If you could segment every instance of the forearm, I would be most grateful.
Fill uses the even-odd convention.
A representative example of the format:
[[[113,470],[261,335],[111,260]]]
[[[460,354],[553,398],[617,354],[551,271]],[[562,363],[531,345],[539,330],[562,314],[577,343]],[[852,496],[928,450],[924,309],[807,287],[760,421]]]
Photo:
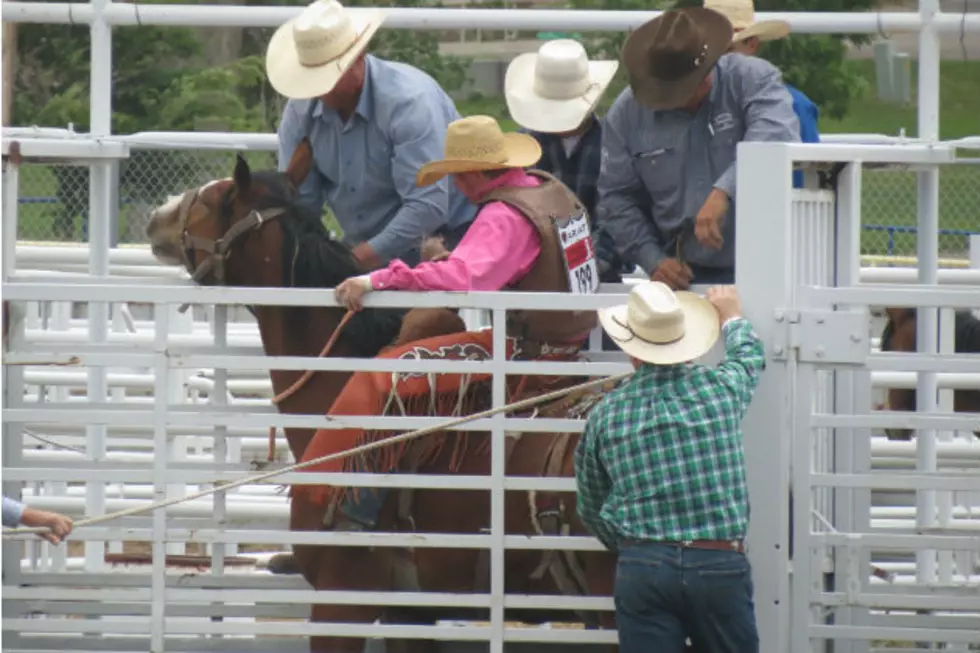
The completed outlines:
[[[383,230],[368,242],[372,249],[383,262],[391,261],[420,246],[424,237],[432,233],[445,222],[447,213],[448,195],[440,197],[407,200]]]

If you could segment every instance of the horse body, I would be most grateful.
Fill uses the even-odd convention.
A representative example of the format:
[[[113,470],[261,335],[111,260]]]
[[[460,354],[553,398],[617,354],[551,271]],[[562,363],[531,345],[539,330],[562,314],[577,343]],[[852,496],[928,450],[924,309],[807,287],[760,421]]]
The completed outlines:
[[[916,310],[905,308],[887,308],[886,313],[888,319],[881,337],[881,350],[897,352],[917,352],[916,327]],[[969,311],[955,312],[954,337],[954,353],[980,354],[980,320]],[[886,408],[895,411],[916,411],[916,391],[912,389],[888,389]],[[954,412],[971,412],[980,413],[980,390],[954,390]],[[888,439],[908,441],[912,438],[913,431],[909,429],[886,429]],[[980,428],[973,434],[980,439]]]
[[[348,249],[330,238],[319,219],[294,206],[295,189],[311,168],[311,152],[307,144],[298,148],[286,173],[252,172],[240,157],[232,179],[214,181],[168,202],[153,212],[146,231],[157,259],[186,267],[199,283],[273,287],[334,287],[347,277],[361,273]],[[489,571],[481,574],[487,555],[471,549],[303,546],[294,547],[295,567],[315,589],[376,591],[489,592]],[[481,533],[490,527],[490,494],[485,491],[444,491],[420,489],[407,494],[405,490],[391,492],[381,513],[379,527],[383,531],[406,531],[404,504],[409,503],[413,530],[436,533]],[[428,309],[411,311],[402,322],[403,311],[368,309],[352,316],[328,356],[371,357],[393,342],[402,327],[396,344],[463,329],[462,321],[450,311]],[[316,356],[340,323],[345,311],[335,308],[255,306],[254,310],[267,356]],[[516,440],[507,462],[508,474],[522,476],[573,475],[572,453],[578,436],[533,433]],[[350,379],[350,372],[317,372],[293,389],[303,372],[270,370],[275,395],[294,389],[278,406],[284,413],[323,415]],[[379,618],[398,623],[428,623],[447,618],[486,618],[487,611],[452,608],[387,608],[376,606],[315,604],[312,611],[313,622],[370,623]],[[574,516],[575,494],[551,495],[511,491],[506,494],[506,529],[508,534],[542,533],[542,517],[535,506],[550,504],[563,506],[565,518],[548,522],[549,534],[588,534]],[[507,551],[506,556],[506,588],[509,593],[552,594],[562,589],[552,574],[568,556],[542,567],[542,551]],[[456,460],[455,474],[490,475],[489,434],[448,432],[447,445],[423,465],[407,470],[427,474],[447,474],[460,438],[468,438],[467,453]],[[611,595],[615,560],[611,553],[588,553],[575,556],[589,592]],[[292,497],[290,530],[323,530],[326,514],[301,496]],[[364,638],[311,637],[311,651],[362,651]],[[301,460],[314,433],[309,429],[285,429],[293,458]],[[568,619],[568,611],[533,611],[520,614],[508,610],[508,616],[531,622]],[[433,641],[405,642],[406,650],[433,651]],[[610,613],[604,613],[603,625],[612,625]]]

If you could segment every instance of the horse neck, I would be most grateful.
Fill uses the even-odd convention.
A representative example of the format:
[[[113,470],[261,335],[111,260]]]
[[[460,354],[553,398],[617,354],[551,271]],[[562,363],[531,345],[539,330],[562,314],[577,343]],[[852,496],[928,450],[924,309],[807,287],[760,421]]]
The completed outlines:
[[[318,357],[326,343],[330,339],[345,314],[343,309],[319,307],[301,308],[273,306],[256,306],[255,310],[264,350],[267,356],[291,356]],[[325,415],[350,376],[350,372],[338,371],[324,371],[312,375],[292,395],[279,401],[278,408],[281,413],[296,414]],[[304,371],[280,370],[270,370],[273,393],[277,397],[287,390],[302,377]],[[286,429],[286,437],[294,457],[298,461],[315,432],[310,429]],[[329,352],[329,356],[352,356],[339,340]],[[289,315],[291,311],[304,310],[303,319]]]

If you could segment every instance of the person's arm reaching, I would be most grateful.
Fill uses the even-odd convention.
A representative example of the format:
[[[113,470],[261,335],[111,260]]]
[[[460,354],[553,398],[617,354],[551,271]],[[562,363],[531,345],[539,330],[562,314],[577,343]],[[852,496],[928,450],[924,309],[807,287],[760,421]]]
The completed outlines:
[[[665,257],[664,246],[653,229],[649,214],[650,202],[646,189],[635,171],[633,157],[627,146],[630,136],[630,127],[627,114],[628,102],[632,101],[628,89],[620,95],[607,114],[604,121],[600,171],[597,189],[597,221],[610,235],[623,258],[635,262],[650,275]]]
[[[447,223],[449,216],[449,197],[451,180],[447,177],[429,186],[417,187],[416,178],[419,169],[426,163],[442,159],[444,155],[445,124],[434,118],[444,112],[428,94],[404,99],[395,109],[391,117],[393,150],[391,168],[394,185],[402,200],[402,206],[381,232],[367,242],[382,264],[395,259],[415,247],[428,235]]]
[[[278,144],[278,171],[284,171],[288,169],[292,156],[304,137],[308,136],[313,117],[309,116],[309,102],[319,102],[315,99],[307,101],[301,101],[291,100],[286,104],[280,124],[277,130]],[[298,189],[299,201],[313,208],[318,214],[322,213],[325,200],[321,177],[316,168],[315,160],[309,173]]]
[[[739,413],[744,413],[751,401],[753,395],[766,364],[764,345],[747,319],[742,316],[741,307],[734,286],[710,287],[706,296],[715,307],[722,322],[726,353],[724,359],[712,372],[714,379],[728,390],[738,403]]]
[[[799,122],[793,107],[793,100],[783,82],[781,73],[771,64],[761,59],[747,58],[745,65],[752,67],[742,77],[741,95],[745,118],[745,135],[741,141],[800,142],[800,131]],[[727,195],[729,202],[735,202],[736,184],[736,163],[734,160],[714,184],[714,188],[721,190]]]

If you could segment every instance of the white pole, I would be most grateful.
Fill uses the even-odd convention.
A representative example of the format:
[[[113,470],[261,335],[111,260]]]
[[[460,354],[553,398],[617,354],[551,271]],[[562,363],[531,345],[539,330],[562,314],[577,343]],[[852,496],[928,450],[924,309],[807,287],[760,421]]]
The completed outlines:
[[[939,9],[938,0],[920,0],[919,11],[922,22],[919,43],[918,136],[925,141],[936,142],[939,136],[939,90],[940,56],[938,36],[931,20]],[[919,284],[934,285],[938,283],[938,213],[939,171],[935,166],[918,173],[918,231],[917,236],[918,278]],[[919,308],[917,314],[917,351],[924,354],[938,354],[938,310],[934,308]],[[917,437],[917,468],[920,473],[936,472],[936,429],[919,430]],[[918,412],[926,413],[938,411],[936,373],[919,373],[916,396]],[[936,518],[936,493],[932,490],[917,491],[917,526],[923,529],[934,527]],[[936,583],[936,551],[919,549],[916,553],[917,563],[917,580],[921,583]]]

